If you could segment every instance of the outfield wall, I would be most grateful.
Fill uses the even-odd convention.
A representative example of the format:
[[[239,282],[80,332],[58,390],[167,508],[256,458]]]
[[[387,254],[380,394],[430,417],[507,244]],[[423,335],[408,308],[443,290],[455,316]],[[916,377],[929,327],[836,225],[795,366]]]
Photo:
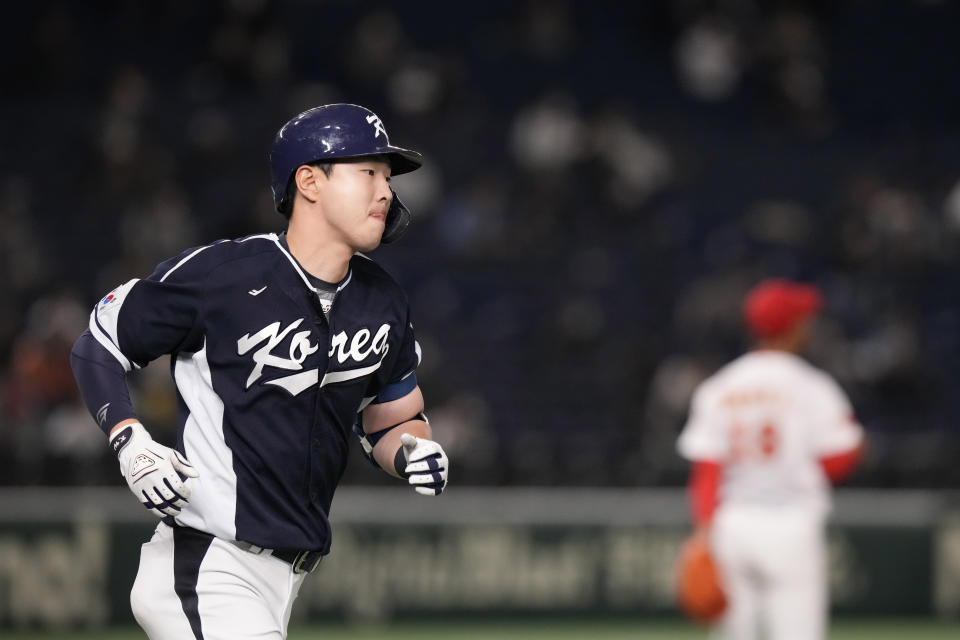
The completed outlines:
[[[334,542],[332,553],[306,582],[294,611],[296,621],[336,617],[370,620],[401,616],[481,614],[673,614],[673,566],[681,540],[689,529],[683,490],[567,489],[452,489],[438,500],[422,498],[403,488],[342,488],[333,504]],[[156,522],[132,500],[126,489],[68,489],[0,490],[0,627],[42,626],[91,627],[130,621],[128,594],[137,566],[139,545],[149,537]],[[839,492],[830,530],[831,590],[836,613],[960,616],[960,500],[956,494],[909,491],[846,491]]]

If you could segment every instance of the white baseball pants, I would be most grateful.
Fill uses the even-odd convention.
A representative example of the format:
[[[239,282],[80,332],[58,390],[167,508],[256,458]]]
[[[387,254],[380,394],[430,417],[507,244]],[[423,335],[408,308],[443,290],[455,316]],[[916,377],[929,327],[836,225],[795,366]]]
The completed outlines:
[[[136,620],[152,640],[284,640],[292,606],[305,575],[294,573],[290,564],[268,554],[255,554],[224,541],[189,529],[173,528],[161,522],[150,542],[142,545],[139,570],[131,592],[131,606]]]
[[[754,640],[759,637],[775,640],[822,640],[826,637],[828,608],[824,517],[804,509],[785,507],[746,507],[729,505],[718,510],[711,531],[711,543],[728,597],[728,609],[714,631],[713,637],[724,640]],[[761,625],[767,632],[761,636],[759,632]]]

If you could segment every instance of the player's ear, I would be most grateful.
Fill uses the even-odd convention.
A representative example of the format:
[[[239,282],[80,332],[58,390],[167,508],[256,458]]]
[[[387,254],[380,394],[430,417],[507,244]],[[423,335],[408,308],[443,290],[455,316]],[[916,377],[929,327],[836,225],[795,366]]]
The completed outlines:
[[[321,168],[309,165],[302,165],[295,171],[294,178],[298,190],[303,197],[312,203],[316,202],[319,198],[320,193],[327,178],[325,173]]]

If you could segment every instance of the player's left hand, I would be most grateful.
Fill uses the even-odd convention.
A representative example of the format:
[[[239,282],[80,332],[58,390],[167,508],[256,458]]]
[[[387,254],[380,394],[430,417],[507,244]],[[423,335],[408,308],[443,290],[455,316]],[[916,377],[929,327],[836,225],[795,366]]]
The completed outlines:
[[[691,618],[702,623],[712,623],[718,620],[726,610],[728,605],[728,598],[721,580],[720,573],[709,545],[709,539],[706,529],[700,529],[685,540],[681,548],[681,552],[676,565],[676,591],[682,611]]]
[[[413,485],[417,493],[429,496],[439,495],[444,489],[447,483],[448,467],[448,459],[440,444],[434,441],[422,438],[418,438],[409,433],[402,433],[401,438],[402,446],[407,463],[405,470],[409,484]]]

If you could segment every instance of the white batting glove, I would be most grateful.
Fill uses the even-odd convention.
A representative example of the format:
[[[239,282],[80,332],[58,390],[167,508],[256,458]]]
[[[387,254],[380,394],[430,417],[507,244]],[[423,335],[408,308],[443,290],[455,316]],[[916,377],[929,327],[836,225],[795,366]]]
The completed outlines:
[[[185,480],[198,477],[198,472],[179,452],[156,442],[140,423],[132,423],[118,430],[110,440],[110,446],[118,457],[121,470],[131,491],[146,508],[159,517],[164,515],[175,516],[179,514],[182,506],[188,502],[191,491]]]
[[[440,444],[434,441],[416,437],[408,433],[402,433],[401,438],[402,447],[407,464],[404,470],[408,477],[408,482],[415,487],[416,492],[423,495],[432,496],[439,495],[444,489],[447,483],[448,469],[448,459]]]

